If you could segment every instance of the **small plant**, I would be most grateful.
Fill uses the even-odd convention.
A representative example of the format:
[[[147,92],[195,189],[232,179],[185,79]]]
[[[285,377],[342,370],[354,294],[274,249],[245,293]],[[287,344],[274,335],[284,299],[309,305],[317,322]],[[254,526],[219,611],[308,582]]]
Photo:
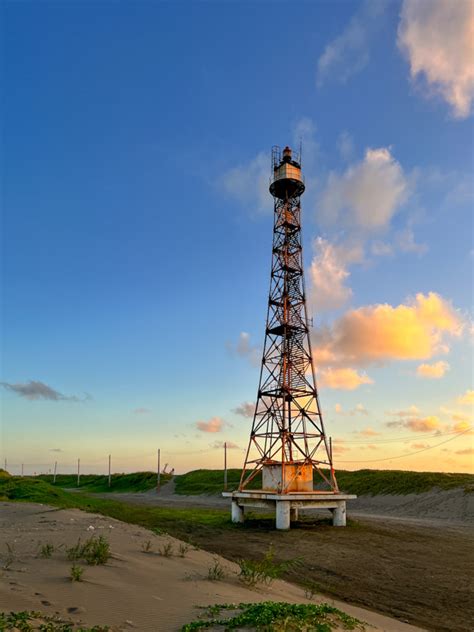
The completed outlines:
[[[150,553],[152,550],[152,544],[151,540],[147,540],[149,541],[144,542],[141,547],[143,552],[146,553]]]
[[[306,582],[305,581],[304,588],[305,596],[308,600],[312,600],[319,591],[320,593],[320,588],[318,584],[315,582],[310,580]]]
[[[84,570],[83,568],[74,564],[73,564],[70,571],[70,578],[72,582],[76,582],[74,581],[80,582],[82,581],[82,577]]]
[[[171,557],[173,554],[173,546],[172,542],[168,541],[160,547],[159,551],[161,556],[167,557]]]
[[[183,558],[185,557],[189,550],[190,546],[186,543],[180,543],[179,548],[179,556]]]
[[[218,581],[222,580],[225,576],[225,571],[218,559],[214,559],[214,563],[208,570],[208,579],[211,581]]]
[[[66,555],[68,560],[70,561],[74,561],[79,560],[82,558],[83,548],[84,548],[84,544],[82,544],[81,540],[79,537],[77,544],[69,548],[66,549]]]
[[[67,550],[67,556],[68,560],[75,561],[83,559],[88,565],[101,565],[107,562],[111,555],[110,546],[106,538],[100,535],[98,538],[92,537],[82,544],[80,538],[77,543],[77,544]]]
[[[2,570],[8,570],[11,566],[15,559],[15,555],[14,546],[7,542],[8,543],[5,543],[7,550],[7,556],[6,554],[5,560],[2,564]]]
[[[300,559],[295,559],[278,562],[274,562],[275,554],[271,544],[262,560],[257,561],[241,559],[238,563],[240,568],[239,578],[241,582],[250,587],[253,587],[260,583],[269,584],[275,579],[281,577],[283,573],[300,563]]]
[[[50,543],[45,543],[47,544],[42,545],[39,552],[39,557],[43,558],[44,559],[50,559],[55,549],[54,545]]]

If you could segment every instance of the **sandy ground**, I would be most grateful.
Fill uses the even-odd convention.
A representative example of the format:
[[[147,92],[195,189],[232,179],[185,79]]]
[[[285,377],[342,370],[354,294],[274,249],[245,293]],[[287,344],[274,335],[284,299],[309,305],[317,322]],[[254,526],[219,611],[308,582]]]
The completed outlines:
[[[0,568],[0,611],[39,610],[49,615],[54,614],[84,625],[111,624],[113,631],[132,630],[161,632],[172,632],[199,615],[197,606],[229,602],[272,600],[284,600],[290,602],[308,602],[300,588],[280,580],[265,589],[251,590],[244,587],[237,581],[235,564],[208,552],[192,549],[183,557],[164,557],[157,552],[167,542],[171,542],[177,552],[180,542],[168,536],[158,536],[145,529],[98,515],[85,513],[78,510],[60,510],[39,504],[0,503],[0,553],[2,557]],[[38,555],[39,544],[51,543],[58,547],[73,546],[79,538],[83,540],[92,535],[106,535],[110,542],[113,555],[106,565],[93,567],[86,565],[82,582],[71,582],[69,578],[71,562],[67,560],[64,548],[55,551],[50,559],[41,559]],[[381,615],[336,601],[324,599],[348,613],[374,626],[368,629],[392,632],[407,632],[421,629]],[[209,581],[206,574],[217,558],[227,573],[222,581]],[[8,544],[13,551],[13,561],[4,569]],[[152,542],[153,552],[145,553],[142,548],[148,540]]]

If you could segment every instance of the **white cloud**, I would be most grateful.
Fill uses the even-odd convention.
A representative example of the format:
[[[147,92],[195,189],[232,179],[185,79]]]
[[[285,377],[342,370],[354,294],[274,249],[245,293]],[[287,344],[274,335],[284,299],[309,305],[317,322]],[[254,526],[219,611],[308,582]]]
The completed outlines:
[[[228,346],[229,350],[244,358],[248,359],[252,365],[257,366],[260,364],[262,351],[259,346],[251,344],[250,338],[250,334],[246,332],[241,332],[239,335],[239,339],[235,345],[229,343]]]
[[[250,211],[255,211],[261,213],[270,212],[273,207],[273,203],[272,198],[269,192],[269,181],[271,172],[270,152],[261,152],[256,156],[245,163],[232,168],[222,175],[220,181],[222,187],[227,194],[234,198]]]
[[[386,0],[365,0],[359,7],[341,34],[327,44],[324,51],[317,61],[317,83],[320,87],[326,80],[333,80],[343,83],[347,81],[349,77],[361,71],[367,64],[370,58],[370,41],[379,23],[379,19],[386,9],[387,4]]]
[[[325,239],[319,237],[314,240],[313,245],[315,253],[309,271],[311,301],[314,305],[317,311],[322,311],[337,308],[346,303],[352,296],[352,290],[345,283],[350,274],[346,266],[346,254],[343,248],[339,248]]]
[[[345,172],[341,174],[334,172],[330,173],[320,201],[322,218],[328,223],[346,226],[369,232],[385,230],[389,225],[392,218],[400,208],[409,195],[409,182],[399,162],[393,157],[389,148],[369,149],[366,152],[364,159],[349,166]]]
[[[444,376],[446,372],[450,367],[448,363],[443,361],[439,361],[431,364],[422,364],[417,367],[416,376],[431,379],[438,379]]]
[[[414,253],[420,255],[425,254],[429,247],[425,244],[416,242],[413,230],[410,226],[402,230],[395,234],[395,243],[399,250],[403,252],[410,253]]]
[[[398,30],[398,46],[410,64],[410,72],[412,79],[416,80],[419,76],[423,77],[433,93],[440,94],[451,107],[455,117],[464,118],[469,115],[474,94],[474,8],[471,0],[404,0],[401,12],[401,18]]]
[[[346,161],[351,159],[354,153],[354,142],[352,136],[347,131],[343,131],[339,136],[337,142],[337,147],[342,159]]]

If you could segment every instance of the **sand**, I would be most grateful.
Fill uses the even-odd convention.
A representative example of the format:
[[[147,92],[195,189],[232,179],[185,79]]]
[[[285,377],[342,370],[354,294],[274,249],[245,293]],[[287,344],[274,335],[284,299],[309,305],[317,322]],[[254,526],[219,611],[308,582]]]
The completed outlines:
[[[7,542],[13,551],[13,560],[7,568],[0,568],[0,611],[38,610],[48,615],[57,615],[82,625],[108,625],[115,631],[172,632],[199,616],[198,606],[230,602],[251,602],[269,600],[309,603],[300,587],[278,580],[270,586],[255,590],[242,586],[237,579],[237,565],[207,551],[190,549],[183,558],[176,555],[181,542],[166,535],[156,535],[143,528],[98,515],[75,510],[59,510],[45,505],[2,502],[0,506],[0,553],[3,567],[7,556]],[[110,542],[113,556],[104,566],[89,566],[81,564],[85,569],[82,582],[71,582],[69,578],[72,563],[67,560],[64,548],[74,545],[79,537],[83,540],[92,535],[105,535]],[[312,602],[325,601],[370,624],[370,631],[407,632],[421,629],[367,610],[329,599],[315,597]],[[209,581],[208,570],[217,560],[227,574],[222,581]],[[58,548],[49,559],[41,559],[38,555],[39,544],[53,543]],[[175,556],[165,557],[157,552],[168,542],[172,544]],[[142,548],[151,540],[152,552],[145,553]]]

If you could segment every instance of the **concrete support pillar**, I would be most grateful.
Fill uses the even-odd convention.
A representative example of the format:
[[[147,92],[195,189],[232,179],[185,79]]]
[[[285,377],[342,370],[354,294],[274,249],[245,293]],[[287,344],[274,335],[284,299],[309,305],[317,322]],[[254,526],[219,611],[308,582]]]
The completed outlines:
[[[276,529],[281,530],[288,530],[290,527],[290,501],[282,501],[278,500],[275,504],[276,504]]]
[[[243,523],[244,521],[244,511],[243,507],[239,506],[237,502],[238,501],[232,500],[231,511],[231,518],[233,523]]]
[[[346,526],[346,501],[341,501],[336,508],[332,510],[333,516],[333,526]]]
[[[291,522],[295,522],[298,521],[298,508],[296,507],[291,507],[290,512],[290,520]]]

